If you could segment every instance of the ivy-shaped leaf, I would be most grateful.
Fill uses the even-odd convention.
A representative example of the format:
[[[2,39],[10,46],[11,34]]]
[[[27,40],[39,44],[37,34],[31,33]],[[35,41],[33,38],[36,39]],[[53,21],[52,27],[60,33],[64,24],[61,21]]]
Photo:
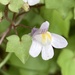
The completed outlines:
[[[25,63],[28,58],[29,54],[29,50],[31,43],[31,37],[28,35],[23,35],[21,39],[16,35],[11,35],[13,36],[9,36],[7,39],[8,41],[6,51],[9,52],[14,52],[17,57],[24,63]]]
[[[23,0],[11,0],[9,6],[8,6],[11,11],[15,12],[19,12],[19,10],[23,5],[24,1],[23,3]]]

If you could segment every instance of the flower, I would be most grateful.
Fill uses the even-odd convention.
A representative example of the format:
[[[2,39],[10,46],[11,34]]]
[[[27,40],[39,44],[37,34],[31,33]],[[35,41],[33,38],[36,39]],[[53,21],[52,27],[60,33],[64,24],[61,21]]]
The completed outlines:
[[[24,2],[29,4],[31,6],[38,4],[40,1],[41,0],[23,0]]]
[[[66,47],[68,43],[65,38],[59,35],[54,33],[50,33],[48,30],[49,26],[49,22],[47,21],[43,23],[42,23],[41,27],[39,29],[37,28],[33,28],[31,33],[32,39],[32,44],[30,48],[29,53],[32,57],[36,57],[41,53],[42,58],[43,60],[47,60],[51,59],[54,55],[54,52],[53,47],[56,48],[61,48],[59,49]]]

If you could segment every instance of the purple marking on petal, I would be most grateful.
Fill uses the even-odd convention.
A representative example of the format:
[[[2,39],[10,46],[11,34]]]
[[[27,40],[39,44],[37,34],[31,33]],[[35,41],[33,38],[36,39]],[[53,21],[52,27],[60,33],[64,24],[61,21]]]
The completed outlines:
[[[46,22],[42,23],[41,27],[39,29],[37,28],[33,28],[31,34],[31,36],[34,36],[40,34],[47,32],[47,31],[49,27],[49,22],[48,21],[44,21]]]
[[[36,31],[39,29],[37,28],[33,28],[31,32],[31,36],[33,36]]]
[[[34,35],[42,34],[42,31],[41,30],[37,28],[33,28],[31,32],[31,36],[36,36]]]
[[[34,32],[33,36],[40,34],[42,34],[41,30],[39,28],[38,30]]]
[[[41,32],[44,33],[47,31],[48,31],[49,26],[49,22],[47,21],[46,21],[43,23],[42,24],[40,28]]]

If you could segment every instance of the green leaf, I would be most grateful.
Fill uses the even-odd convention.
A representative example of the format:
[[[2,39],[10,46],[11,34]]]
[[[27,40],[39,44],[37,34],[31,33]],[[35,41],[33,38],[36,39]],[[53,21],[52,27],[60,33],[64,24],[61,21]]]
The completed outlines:
[[[75,6],[74,8],[74,20],[75,18]]]
[[[9,0],[0,0],[0,3],[4,5],[6,5],[11,1]]]
[[[66,18],[65,19],[63,18],[61,13],[56,10],[47,9],[43,7],[41,10],[41,13],[44,18],[44,19],[49,21],[51,25],[50,26],[49,31],[60,34],[61,35],[65,35],[63,36],[68,37],[69,30],[70,26],[70,21],[72,17],[72,12],[71,11],[69,12],[68,13]]]
[[[34,70],[39,71],[47,71],[47,69],[48,69],[50,65],[50,61],[45,61],[40,57],[42,56],[35,57],[37,58],[29,57],[29,58],[25,64],[22,64],[21,61],[20,62],[14,54],[13,54],[9,60],[10,63],[8,63],[18,67],[26,69]]]
[[[68,38],[68,44],[67,48],[72,50],[75,51],[75,35],[72,36]]]
[[[44,0],[40,0],[40,3],[44,3],[45,1]]]
[[[5,19],[3,19],[0,23],[0,34],[5,31],[8,27],[9,26],[9,22]]]
[[[9,63],[10,65],[14,65],[14,66],[19,68],[20,70],[21,75],[25,74],[26,75],[38,75],[36,74],[41,75],[46,75],[50,72],[51,73],[56,73],[57,70],[58,72],[57,65],[57,64],[55,60],[53,59],[52,59],[48,61],[44,61],[41,57],[41,55],[35,58],[31,57],[29,58],[25,64],[22,64],[22,63],[13,53],[10,59],[9,58]],[[55,55],[55,57],[56,57],[56,56]]]
[[[70,60],[74,55],[72,51],[67,49],[64,49],[59,56],[58,61],[57,61],[60,66],[63,67],[67,60]]]
[[[2,18],[3,14],[0,10],[0,20]]]
[[[15,12],[19,12],[19,10],[23,5],[23,1],[21,0],[11,0],[9,6],[8,6],[11,11]]]
[[[73,51],[68,49],[64,49],[61,53],[58,58],[58,61],[57,61],[60,67],[61,67],[62,75],[75,75],[75,70],[74,72],[75,68],[75,55]]]
[[[3,16],[4,6],[1,4],[0,5],[0,20]]]
[[[45,0],[46,8],[55,9],[67,8],[68,9],[74,7],[75,0]]]
[[[69,11],[71,11],[71,10],[75,5],[75,0],[45,0],[45,2],[46,8],[50,9],[54,9],[59,11],[62,15],[64,17],[66,17]]]
[[[44,72],[40,71],[42,72],[39,71],[31,70],[20,69],[20,75],[48,75],[48,73]]]
[[[8,41],[6,51],[9,52],[14,52],[17,57],[24,63],[25,63],[28,58],[29,54],[29,50],[31,43],[31,37],[28,35],[23,35],[21,39],[16,35],[14,35],[7,37],[7,39]]]
[[[10,74],[11,75],[19,75],[19,68],[12,66],[11,65],[7,71],[5,71],[9,74],[8,75]],[[6,75],[5,73],[4,75]]]
[[[32,27],[33,25],[33,27],[38,26],[42,25],[41,24],[44,20],[40,14],[38,14],[38,10],[34,9],[32,9],[25,15],[24,22],[25,24],[25,19],[28,23],[28,25]],[[34,11],[35,11],[35,12],[34,13]],[[31,17],[30,18],[30,16],[31,16]]]

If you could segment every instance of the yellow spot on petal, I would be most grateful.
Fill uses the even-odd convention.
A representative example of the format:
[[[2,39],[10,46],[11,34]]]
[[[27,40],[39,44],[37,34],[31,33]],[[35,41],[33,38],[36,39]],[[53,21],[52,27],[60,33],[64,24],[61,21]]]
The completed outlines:
[[[43,33],[42,36],[42,42],[44,43],[48,41],[46,40],[50,40],[51,42],[52,38],[49,32],[45,32],[47,33]]]
[[[47,31],[47,35],[48,39],[52,40],[51,34],[48,32]]]
[[[46,34],[42,34],[42,42],[45,42],[46,40]]]

